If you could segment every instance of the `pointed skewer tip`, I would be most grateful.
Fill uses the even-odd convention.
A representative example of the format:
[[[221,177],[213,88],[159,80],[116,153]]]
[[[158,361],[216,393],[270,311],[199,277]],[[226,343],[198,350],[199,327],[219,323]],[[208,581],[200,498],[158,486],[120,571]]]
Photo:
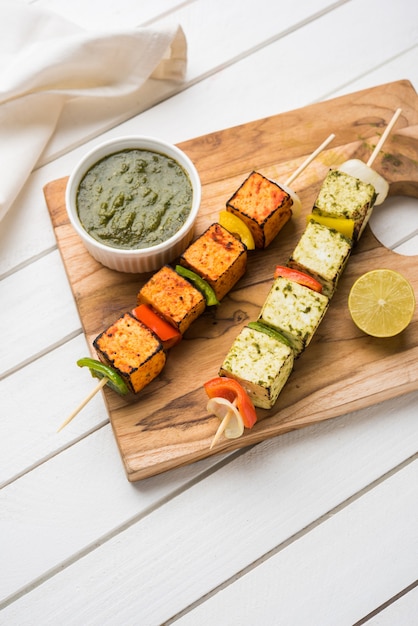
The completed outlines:
[[[58,433],[74,419],[78,414],[88,403],[106,384],[108,381],[108,377],[103,377],[97,385],[66,419],[61,425],[56,432]]]

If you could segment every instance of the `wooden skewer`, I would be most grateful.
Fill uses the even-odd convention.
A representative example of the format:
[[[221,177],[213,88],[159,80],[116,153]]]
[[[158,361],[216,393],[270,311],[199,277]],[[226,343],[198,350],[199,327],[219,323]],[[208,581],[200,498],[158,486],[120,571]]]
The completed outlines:
[[[388,136],[396,122],[402,111],[399,107],[395,112],[392,118],[376,146],[372,154],[367,162],[367,166],[371,167],[375,159],[380,151]]]
[[[231,418],[233,417],[233,411],[229,410],[221,421],[221,422],[215,434],[210,446],[210,451],[218,441],[223,433],[227,427]],[[233,403],[234,408],[235,407],[237,403],[235,399]]]
[[[289,186],[297,177],[335,137],[335,134],[331,134],[296,170],[288,179],[284,185]],[[371,166],[382,147],[402,111],[399,107],[396,111],[375,148],[367,163],[368,166]],[[233,413],[230,409],[222,420],[217,430],[210,446],[211,450],[219,439],[226,428],[233,414]]]
[[[335,138],[335,134],[332,133],[297,169],[288,179],[284,185],[289,186],[321,151]],[[107,377],[103,377],[100,382],[92,391],[61,425],[57,432],[60,432],[67,424],[71,422],[90,400],[103,388],[108,381]],[[233,414],[232,410],[227,413],[221,422],[216,433],[210,447],[211,450],[219,439],[226,428]]]
[[[332,133],[297,169],[287,180],[285,184],[288,187],[299,175],[336,136]],[[396,111],[375,148],[367,163],[368,166],[371,166],[382,147],[402,111],[399,107]],[[219,439],[225,430],[233,414],[232,411],[228,411],[224,418],[222,420],[217,430],[210,446],[211,450]]]
[[[233,415],[233,413],[230,409],[228,412],[222,420],[218,428],[212,441],[210,446],[210,450],[213,448],[218,441],[225,430],[230,420]]]
[[[57,431],[58,433],[71,421],[76,417],[76,416],[97,393],[105,386],[108,381],[108,377],[103,377],[95,388],[88,395],[80,404],[70,415],[61,425]]]
[[[305,160],[287,180],[285,183],[286,186],[290,186],[290,185],[300,174],[316,157],[320,152],[324,150],[327,145],[335,138],[335,134],[332,133],[309,157]]]

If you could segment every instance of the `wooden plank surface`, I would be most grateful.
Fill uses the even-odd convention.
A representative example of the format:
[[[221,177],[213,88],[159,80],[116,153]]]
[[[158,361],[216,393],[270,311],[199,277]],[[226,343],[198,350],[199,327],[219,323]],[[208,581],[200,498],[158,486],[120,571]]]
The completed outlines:
[[[399,589],[407,589],[416,575],[415,565],[399,558],[405,549],[403,542],[406,536],[411,545],[416,544],[416,516],[410,514],[418,511],[415,485],[418,479],[418,462],[414,461],[376,488],[370,496],[373,507],[361,496],[351,506],[343,510],[340,516],[331,515],[309,533],[275,551],[257,567],[240,576],[234,585],[230,585],[178,620],[178,626],[210,626],[223,623],[223,618],[233,606],[234,624],[271,624],[270,606],[275,605],[281,624],[321,624],[321,626],[350,625],[369,622],[360,619],[372,613],[377,604],[383,606],[387,597],[394,597]],[[413,626],[406,613],[402,622],[400,614],[370,623],[376,625]],[[369,592],[369,581],[381,578],[381,588],[373,593]],[[333,543],[328,542],[331,527],[340,541]],[[299,592],[299,603],[294,602],[292,591],[296,585]],[[388,562],[393,564],[389,575],[382,577],[379,573],[388,569]],[[340,567],[330,575],[334,560],[338,560]],[[363,565],[357,568],[353,565],[353,557]],[[405,475],[409,475],[408,490],[403,481]],[[348,584],[353,575],[355,569],[356,584]],[[390,538],[393,528],[397,528],[396,538]],[[341,588],[347,590],[342,598],[338,593]],[[387,502],[396,502],[396,506],[388,507]],[[324,606],[329,609],[324,616]],[[261,590],[255,595],[253,589]]]
[[[115,466],[120,461],[108,428],[101,429],[65,451],[31,472],[40,486],[35,493],[30,475],[10,486],[2,507],[13,506],[20,524],[10,521],[2,555],[5,563],[11,563],[3,588],[4,593],[23,588],[30,590],[1,614],[5,624],[22,625],[21,615],[28,615],[28,625],[45,623],[45,598],[49,598],[48,612],[49,624],[159,626],[177,621],[172,617],[191,605],[209,600],[208,615],[213,609],[212,595],[234,597],[232,589],[244,575],[266,563],[254,578],[252,599],[264,598],[273,576],[279,585],[286,577],[296,581],[301,574],[299,557],[289,555],[286,545],[316,566],[305,568],[300,584],[289,585],[284,597],[278,595],[268,608],[271,618],[254,622],[253,613],[245,625],[276,624],[276,617],[293,605],[296,610],[310,585],[323,600],[321,621],[294,620],[296,625],[311,626],[328,620],[334,625],[347,624],[346,607],[360,619],[365,598],[376,607],[387,599],[388,578],[400,590],[404,581],[388,574],[394,570],[393,545],[404,554],[396,564],[404,570],[416,568],[416,545],[409,539],[416,526],[418,499],[411,495],[411,484],[402,472],[396,490],[381,498],[378,507],[370,485],[399,471],[415,453],[418,430],[416,412],[417,392],[351,415],[328,421],[266,441],[226,460],[218,457],[219,467],[209,467],[214,458],[133,484],[128,483]],[[366,586],[359,584],[358,574],[364,571],[364,546],[368,555],[366,568],[374,571]],[[330,518],[335,522],[310,538],[311,531]],[[360,495],[363,502],[357,514],[349,511]],[[401,522],[387,525],[388,514],[392,520],[397,510]],[[355,557],[340,560],[343,550]],[[374,569],[373,553],[382,566]],[[268,566],[269,558],[275,556],[272,569]],[[200,624],[198,607],[195,624]],[[304,548],[296,548],[302,538]],[[232,616],[236,604],[230,602]],[[83,555],[74,561],[72,554]],[[98,538],[92,550],[93,537]],[[121,593],[127,602],[120,602]]]
[[[146,388],[137,403],[129,405],[106,389],[105,396],[113,429],[129,481],[134,481],[208,456],[210,442],[218,424],[217,419],[207,415],[203,382],[216,374],[226,352],[242,326],[257,315],[271,284],[274,264],[286,261],[304,229],[304,215],[308,213],[328,168],[352,157],[367,159],[396,108],[400,106],[404,112],[374,166],[391,183],[391,193],[418,195],[418,110],[416,93],[407,81],[399,81],[194,139],[180,145],[195,162],[203,183],[202,205],[196,229],[197,235],[215,220],[225,203],[252,168],[281,182],[333,131],[336,135],[334,143],[292,184],[304,207],[301,217],[287,225],[268,249],[250,253],[247,273],[216,311],[208,311],[190,328],[181,344],[171,351],[166,367],[158,379]],[[310,346],[296,363],[294,371],[274,408],[269,411],[258,410],[259,422],[239,440],[223,440],[211,453],[223,452],[252,444],[281,433],[340,415],[418,388],[417,314],[403,335],[387,340],[370,339],[358,331],[350,320],[346,305],[349,288],[357,276],[374,267],[390,267],[404,273],[418,294],[418,280],[415,257],[401,257],[382,247],[368,228],[351,259],[329,310]],[[89,341],[118,316],[135,305],[137,292],[149,275],[122,275],[102,267],[90,257],[68,223],[64,202],[65,178],[47,184],[44,191],[58,243],[75,297],[85,332]]]
[[[418,611],[417,594],[399,595],[415,581],[417,500],[411,490],[416,475],[401,469],[418,451],[418,391],[280,436],[243,450],[214,456],[135,483],[127,482],[102,394],[98,397],[59,435],[55,429],[95,382],[74,361],[89,350],[57,246],[42,188],[48,182],[67,175],[85,150],[114,135],[144,132],[166,138],[175,143],[377,85],[408,78],[418,91],[418,49],[416,31],[418,6],[408,0],[388,4],[373,0],[304,0],[278,7],[268,0],[263,11],[254,0],[234,0],[227,5],[228,19],[211,0],[156,0],[152,5],[126,0],[116,4],[108,0],[22,0],[33,5],[47,6],[87,29],[123,27],[152,18],[152,26],[167,17],[166,9],[184,27],[189,45],[189,83],[176,95],[142,112],[143,101],[138,102],[138,114],[117,127],[101,126],[102,112],[88,118],[65,116],[49,149],[46,164],[34,171],[1,229],[0,286],[3,314],[3,369],[0,388],[1,407],[0,446],[3,575],[0,584],[0,622],[7,624],[115,624],[175,624],[188,617],[190,623],[211,622],[221,609],[252,626],[257,604],[265,624],[276,624],[278,615],[292,615],[298,626],[311,626],[313,617],[302,597],[314,598],[319,624],[373,623],[414,624]],[[411,199],[411,211],[403,211],[404,199],[386,201],[371,225],[377,235],[392,231],[386,246],[405,254],[418,254],[417,199]],[[283,590],[269,595],[272,579],[285,582]],[[242,595],[251,586],[247,612]],[[29,131],[21,149],[26,151],[32,138]],[[90,140],[100,127],[104,135]],[[392,229],[392,213],[399,223]]]

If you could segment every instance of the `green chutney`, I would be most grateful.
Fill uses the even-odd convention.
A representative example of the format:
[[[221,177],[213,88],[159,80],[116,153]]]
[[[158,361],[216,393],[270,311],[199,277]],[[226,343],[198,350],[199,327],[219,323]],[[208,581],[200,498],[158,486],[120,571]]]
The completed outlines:
[[[190,179],[179,163],[169,156],[151,151],[139,149],[126,149],[107,156],[92,166],[83,177],[78,188],[76,201],[79,218],[85,230],[99,242],[112,247],[126,249],[140,249],[156,245],[165,241],[175,234],[185,222],[191,210],[193,193]]]

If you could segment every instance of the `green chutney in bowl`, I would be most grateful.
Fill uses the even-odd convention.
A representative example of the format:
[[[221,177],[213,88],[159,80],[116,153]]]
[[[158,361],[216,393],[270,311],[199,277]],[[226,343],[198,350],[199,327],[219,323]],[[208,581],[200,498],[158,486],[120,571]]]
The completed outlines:
[[[150,247],[164,242],[175,234],[185,222],[192,208],[193,190],[189,176],[176,160],[164,154],[142,149],[127,149],[106,156],[90,168],[83,177],[79,185],[76,198],[78,215],[83,226],[90,235],[105,245],[125,249],[137,249]]]
[[[67,212],[71,223],[89,252],[97,261],[109,268],[124,272],[139,273],[154,271],[178,257],[186,248],[193,238],[194,226],[200,206],[201,196],[201,184],[199,175],[191,159],[176,146],[152,137],[138,136],[129,136],[110,140],[99,145],[85,155],[75,167],[68,181],[65,198]]]

